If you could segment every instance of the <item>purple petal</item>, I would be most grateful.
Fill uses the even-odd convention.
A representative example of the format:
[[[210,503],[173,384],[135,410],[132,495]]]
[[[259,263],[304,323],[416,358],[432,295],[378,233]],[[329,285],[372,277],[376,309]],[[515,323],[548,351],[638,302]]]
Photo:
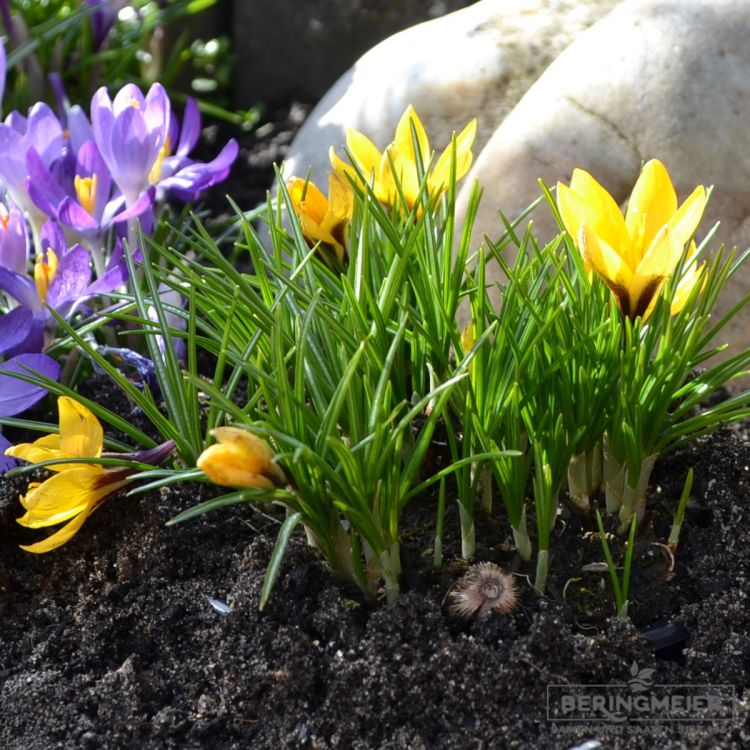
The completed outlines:
[[[28,176],[25,181],[25,185],[31,199],[42,212],[51,217],[56,217],[58,206],[66,195],[60,184],[43,162],[34,148],[29,148],[26,154],[26,161]]]
[[[5,455],[5,451],[13,445],[0,433],[0,475],[14,468],[17,464],[16,459]]]
[[[105,207],[110,199],[112,184],[111,176],[98,148],[94,141],[88,141],[81,146],[78,152],[76,162],[76,175],[86,178],[96,176],[97,182],[94,211],[94,217],[101,217]]]
[[[42,226],[40,237],[41,243],[43,250],[52,249],[60,260],[67,251],[67,245],[63,231],[59,225],[54,220],[48,220]]]
[[[113,268],[124,260],[124,252],[122,239],[118,238],[116,241],[111,253],[107,268],[108,271]]]
[[[58,210],[58,217],[61,222],[70,227],[84,234],[94,231],[95,233],[100,228],[98,223],[82,206],[66,195]]]
[[[112,159],[109,166],[116,183],[125,196],[128,203],[134,202],[147,184],[149,173],[157,157],[159,148],[154,135],[147,132],[143,119],[137,110],[131,108],[116,119],[112,134]]]
[[[22,196],[26,192],[24,183],[26,175],[25,162],[25,151],[23,147],[23,136],[8,124],[0,124],[0,153],[2,157],[0,161],[0,175],[11,191]]]
[[[0,365],[0,417],[14,416],[23,412],[46,395],[48,390],[3,373],[35,374],[29,372],[29,369],[55,380],[59,377],[60,365],[45,354],[21,354]]]
[[[0,288],[6,292],[22,305],[29,308],[33,311],[41,311],[43,308],[34,281],[26,275],[17,273],[5,268],[0,268]]]
[[[220,182],[226,178],[230,168],[238,155],[239,147],[235,140],[231,139],[215,159],[207,163],[194,162],[182,168],[175,174],[159,183],[159,189],[175,191],[177,195],[186,199],[190,197],[197,192]]]
[[[87,299],[98,294],[111,292],[118,287],[128,282],[128,271],[126,262],[122,260],[119,262],[110,266],[104,274],[98,279],[87,287],[85,295]]]
[[[69,140],[70,146],[73,153],[77,153],[86,141],[93,140],[94,136],[91,124],[84,110],[78,105],[73,105],[67,112]]]
[[[13,111],[5,118],[5,124],[20,134],[24,134],[27,129],[27,118],[17,111]]]
[[[22,274],[26,272],[28,260],[29,246],[28,230],[23,214],[14,203],[8,201],[7,208],[0,203],[0,214],[4,214],[3,221],[8,223],[0,223],[0,266]]]
[[[7,313],[0,315],[0,354],[5,354],[8,350],[12,350],[23,344],[31,332],[33,316],[32,311],[26,307],[17,307]]]
[[[46,300],[49,305],[57,310],[59,314],[66,315],[64,305],[68,302],[74,302],[83,295],[89,283],[91,276],[90,257],[88,251],[79,245],[76,245],[59,259],[58,269],[50,285]]]
[[[41,353],[45,346],[44,329],[45,318],[44,313],[40,312],[31,316],[28,326],[24,325],[20,330],[24,336],[17,341],[18,337],[14,332],[13,337],[16,341],[13,345],[8,347],[4,354],[6,358],[13,357],[20,354],[29,353]],[[31,313],[30,309],[18,307],[13,310],[26,310]]]
[[[28,146],[34,147],[45,164],[49,164],[61,157],[63,152],[64,140],[62,128],[52,109],[44,103],[37,103],[30,110],[27,130]]]
[[[95,92],[92,98],[91,105],[91,121],[94,138],[99,148],[103,158],[107,164],[111,164],[111,141],[112,131],[114,124],[114,115],[112,111],[112,103],[107,92],[106,87],[102,87]]]
[[[129,109],[134,109],[139,112],[143,111],[145,102],[142,92],[135,84],[129,83],[122,87],[115,96],[114,100],[112,100],[112,111],[116,118],[120,118],[121,114]],[[134,106],[134,101],[138,106]]]
[[[175,152],[177,156],[187,156],[195,146],[200,135],[200,130],[201,120],[199,108],[196,101],[193,97],[189,97],[186,103],[182,123],[179,144]]]
[[[113,217],[125,208],[125,198],[119,191],[114,198],[108,202],[104,208],[100,220],[101,227],[109,227],[113,221]]]
[[[160,83],[155,83],[150,87],[145,100],[145,106],[143,112],[144,121],[149,131],[154,132],[159,134],[159,141],[157,151],[163,144],[169,131],[171,115],[171,106],[169,98],[165,89]]]
[[[153,202],[155,193],[155,189],[151,187],[138,198],[138,200],[125,210],[115,215],[112,219],[113,224],[139,217],[150,208]]]

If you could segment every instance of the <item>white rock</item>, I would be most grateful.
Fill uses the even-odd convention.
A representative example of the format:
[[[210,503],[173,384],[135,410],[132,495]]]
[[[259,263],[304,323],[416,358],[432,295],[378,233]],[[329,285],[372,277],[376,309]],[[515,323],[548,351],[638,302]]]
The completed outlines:
[[[720,219],[720,239],[743,249],[750,244],[750,3],[746,0],[627,0],[581,35],[553,63],[506,118],[481,153],[462,188],[459,200],[465,206],[471,184],[477,179],[485,191],[474,236],[498,236],[501,231],[497,209],[513,218],[539,194],[538,177],[552,187],[557,180],[568,181],[574,166],[590,171],[620,202],[627,198],[644,161],[656,157],[665,162],[682,201],[697,183],[716,186],[698,238]],[[750,346],[750,310],[737,318],[729,333],[734,351]],[[723,303],[724,309],[750,290],[750,267],[728,287]],[[534,213],[535,234],[543,240],[550,237],[555,228],[548,210],[543,204]]]
[[[347,128],[363,131],[381,149],[392,140],[396,124],[409,103],[413,105],[424,123],[434,148],[441,151],[450,141],[452,131],[459,132],[475,115],[479,119],[479,129],[475,152],[485,144],[503,118],[542,71],[572,39],[620,1],[616,0],[483,0],[474,5],[395,34],[370,50],[333,86],[314,109],[292,143],[283,168],[286,175],[305,175],[309,171],[317,184],[326,184],[329,146],[334,145],[341,154]]]

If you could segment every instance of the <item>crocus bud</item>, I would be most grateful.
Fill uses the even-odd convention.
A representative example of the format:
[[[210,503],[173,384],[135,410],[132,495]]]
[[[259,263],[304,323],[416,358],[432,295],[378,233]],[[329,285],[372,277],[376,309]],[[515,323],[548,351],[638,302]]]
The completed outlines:
[[[280,467],[272,461],[273,455],[268,445],[256,436],[244,429],[229,426],[212,429],[211,434],[219,441],[202,452],[197,461],[197,465],[213,483],[224,486],[272,489],[286,484],[286,478]]]

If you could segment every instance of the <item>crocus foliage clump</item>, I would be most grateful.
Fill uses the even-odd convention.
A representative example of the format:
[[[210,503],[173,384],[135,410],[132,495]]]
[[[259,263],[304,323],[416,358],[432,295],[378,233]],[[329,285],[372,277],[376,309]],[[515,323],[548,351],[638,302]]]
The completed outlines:
[[[731,253],[709,254],[693,240],[708,198],[701,185],[680,205],[665,166],[655,159],[645,164],[624,214],[593,176],[577,169],[569,186],[561,183],[548,205],[560,222],[561,233],[545,247],[507,223],[504,238],[471,254],[468,240],[478,197],[475,191],[462,235],[455,234],[455,186],[470,164],[474,124],[469,124],[436,161],[419,116],[409,107],[399,123],[394,141],[382,151],[354,130],[347,135],[348,164],[333,152],[328,197],[307,179],[289,178],[278,199],[295,219],[289,232],[273,205],[268,209],[272,251],[267,251],[245,224],[245,243],[254,271],[239,274],[205,241],[201,263],[185,263],[183,283],[191,285],[206,348],[232,371],[208,389],[215,410],[262,439],[246,459],[247,472],[237,471],[237,451],[217,444],[199,462],[209,479],[237,490],[217,503],[243,499],[281,503],[289,509],[272,566],[274,571],[291,527],[300,522],[337,574],[355,581],[370,598],[383,580],[388,598],[398,593],[400,524],[405,504],[432,486],[451,487],[459,505],[463,556],[474,555],[474,520],[478,511],[499,515],[492,496],[497,493],[520,557],[530,559],[536,546],[535,588],[542,592],[551,562],[559,508],[563,499],[595,525],[591,504],[603,488],[607,509],[627,532],[643,520],[649,475],[657,457],[697,435],[748,414],[746,392],[695,414],[701,400],[748,367],[750,353],[704,370],[726,318],[715,322],[711,315],[721,288],[740,265]],[[437,471],[426,464],[427,448],[439,419],[452,460]],[[487,264],[499,263],[506,274],[497,306],[486,281]],[[469,304],[472,321],[463,329],[456,320],[462,300]],[[243,407],[237,406],[237,384],[245,377],[250,384]],[[437,544],[441,544],[443,501],[436,506]],[[178,516],[182,521],[215,505],[210,502]],[[282,470],[286,481],[274,481],[267,467]],[[532,506],[536,529],[526,527]]]
[[[190,99],[178,121],[164,87],[155,82],[146,92],[130,82],[116,92],[100,87],[88,107],[33,105],[25,115],[13,111],[0,126],[0,179],[6,190],[0,212],[0,288],[5,296],[0,333],[0,418],[6,423],[49,390],[60,395],[60,432],[7,450],[6,456],[48,466],[54,475],[23,494],[21,523],[34,528],[66,524],[30,551],[47,551],[67,541],[102,500],[128,484],[133,492],[196,479],[231,490],[178,515],[174,523],[234,502],[274,503],[286,509],[260,601],[266,602],[289,537],[299,525],[336,575],[357,585],[368,602],[399,595],[404,512],[417,497],[435,508],[435,565],[442,561],[447,502],[457,502],[463,558],[475,556],[475,518],[483,512],[508,531],[523,566],[536,559],[534,586],[543,592],[560,530],[559,505],[567,502],[596,531],[600,501],[620,531],[629,533],[628,567],[637,528],[646,519],[649,478],[656,459],[685,442],[750,414],[748,392],[700,404],[749,367],[750,352],[717,362],[723,330],[744,300],[723,317],[715,314],[717,298],[746,259],[696,240],[710,191],[699,185],[681,203],[664,164],[655,159],[645,163],[624,211],[591,174],[578,168],[533,210],[553,212],[561,231],[546,243],[507,218],[500,239],[475,243],[471,235],[482,186],[472,186],[462,226],[457,226],[456,189],[472,165],[477,123],[472,119],[437,153],[414,107],[406,108],[389,143],[375,145],[365,133],[349,130],[345,146],[330,143],[328,185],[281,174],[277,194],[253,213],[268,225],[268,242],[261,241],[243,206],[233,227],[219,238],[186,212],[176,223],[167,207],[192,199],[225,177],[238,152],[232,140],[207,164],[190,159],[201,126],[197,107]],[[81,355],[117,383],[164,440],[159,447],[130,420],[77,398],[70,375]],[[146,453],[103,455],[103,431],[94,413],[147,449]],[[619,612],[626,612],[630,572],[617,580]],[[486,281],[490,264],[500,265],[504,279],[493,287]],[[157,466],[174,444],[178,465]],[[438,433],[442,449],[436,457],[433,441]],[[611,572],[618,568],[606,546]]]

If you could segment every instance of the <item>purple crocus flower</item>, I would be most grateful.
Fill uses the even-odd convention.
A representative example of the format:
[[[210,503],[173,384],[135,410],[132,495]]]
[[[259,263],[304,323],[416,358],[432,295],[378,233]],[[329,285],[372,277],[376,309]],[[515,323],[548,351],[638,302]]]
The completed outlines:
[[[30,326],[23,341],[15,345],[25,352],[34,347],[41,348],[38,343],[41,336],[42,342],[56,328],[56,322],[47,307],[53,308],[62,318],[71,315],[79,305],[92,296],[112,290],[126,281],[126,273],[121,251],[114,254],[108,269],[97,281],[90,283],[91,277],[90,258],[88,251],[78,244],[67,250],[62,230],[53,221],[47,221],[41,230],[41,243],[45,250],[36,259],[33,279],[26,275],[0,267],[0,287],[32,315]]]
[[[44,165],[51,168],[65,156],[65,139],[62,126],[50,107],[43,103],[38,103],[31,108],[28,119],[17,112],[12,112],[0,126],[0,177],[5,183],[12,198],[21,209],[28,211],[32,218],[32,223],[39,225],[43,220],[27,193],[26,188],[27,167],[26,156],[30,149],[34,150]]]
[[[65,173],[55,176],[32,148],[27,155],[28,176],[26,180],[26,187],[30,197],[39,210],[91,240],[99,240],[111,225],[137,217],[150,207],[153,191],[144,192],[130,208],[126,209],[124,197],[113,183],[109,171],[94,141],[86,141],[77,152],[71,180]]]
[[[229,140],[217,157],[210,162],[203,163],[192,160],[188,156],[198,141],[201,125],[199,107],[192,97],[187,100],[181,129],[173,116],[171,123],[168,143],[178,143],[174,154],[165,156],[158,171],[154,170],[151,177],[157,188],[157,200],[162,200],[168,194],[185,201],[196,199],[201,191],[226,179],[230,169],[237,157],[239,150],[237,142],[233,139]]]
[[[136,85],[126,84],[111,101],[105,87],[100,88],[94,95],[91,105],[91,119],[95,141],[114,181],[125,197],[127,207],[132,207],[152,183],[151,178],[152,170],[159,167],[169,150],[168,138],[171,108],[167,93],[161,84],[155,83],[150,88],[145,98]]]

